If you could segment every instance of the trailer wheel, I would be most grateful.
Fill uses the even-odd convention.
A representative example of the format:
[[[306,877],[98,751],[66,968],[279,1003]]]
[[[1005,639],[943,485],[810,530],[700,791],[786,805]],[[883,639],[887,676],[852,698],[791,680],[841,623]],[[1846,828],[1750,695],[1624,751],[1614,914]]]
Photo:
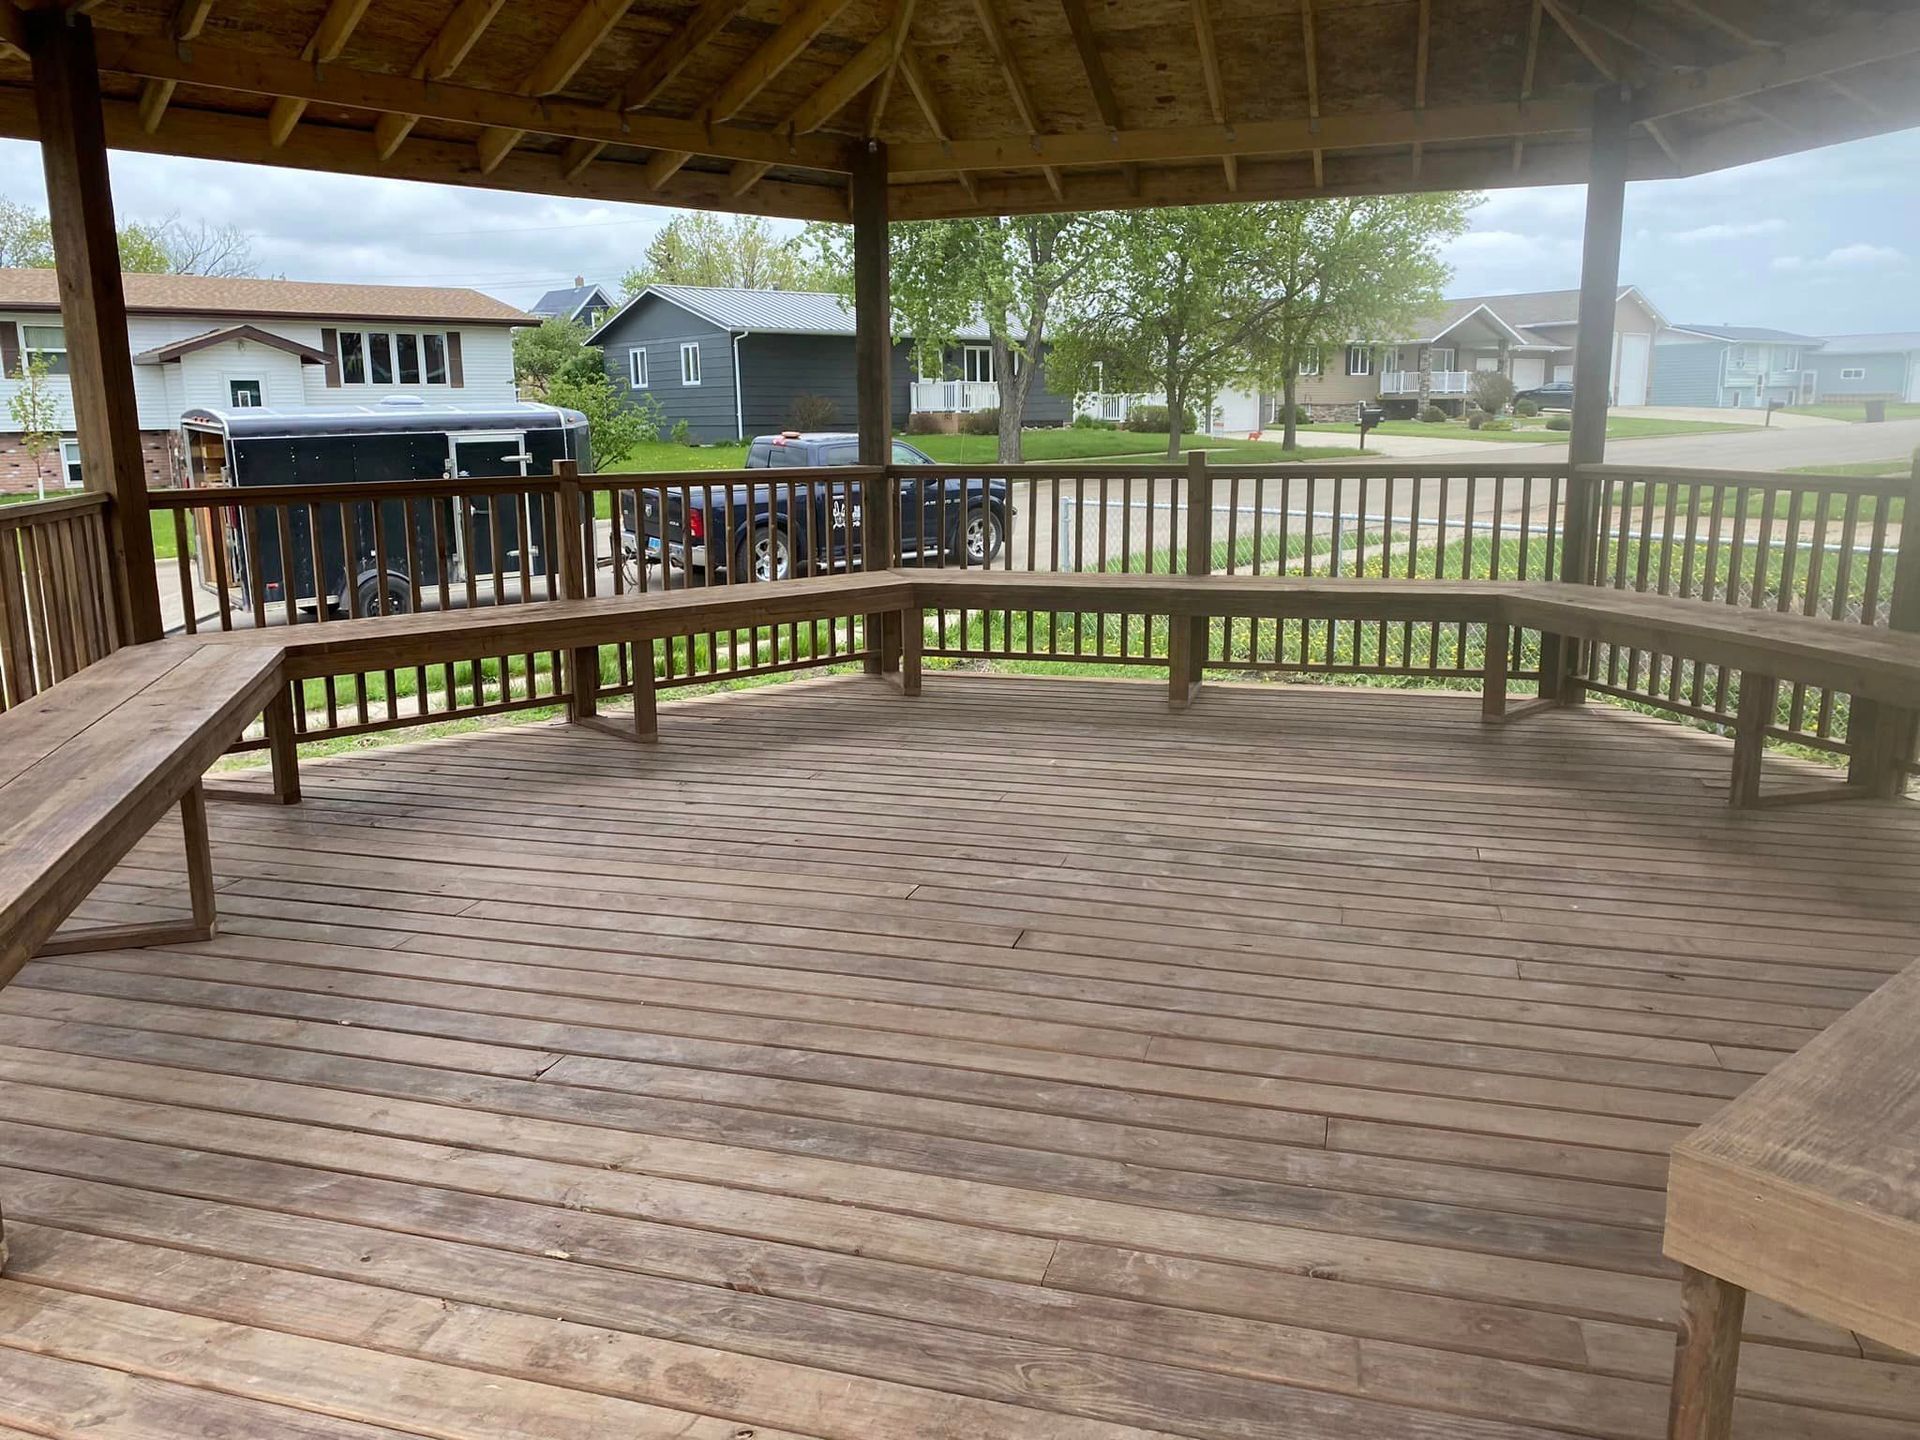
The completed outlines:
[[[412,611],[411,592],[407,577],[390,574],[384,577],[370,576],[360,582],[357,592],[357,613],[363,617],[385,614],[404,614]],[[381,604],[383,591],[385,598],[384,612]]]

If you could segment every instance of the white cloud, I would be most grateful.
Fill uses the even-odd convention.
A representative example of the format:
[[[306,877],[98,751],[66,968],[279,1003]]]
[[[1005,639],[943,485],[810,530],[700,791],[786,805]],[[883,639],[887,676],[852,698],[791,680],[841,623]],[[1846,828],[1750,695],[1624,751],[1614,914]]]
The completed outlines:
[[[1690,244],[1748,238],[1783,232],[1788,228],[1786,220],[1776,217],[1746,222],[1715,222],[1676,232],[1669,237],[1677,243]]]
[[[1799,273],[1886,268],[1902,264],[1907,256],[1894,247],[1858,242],[1830,250],[1826,255],[1818,257],[1778,256],[1771,263],[1772,270],[1783,273]]]

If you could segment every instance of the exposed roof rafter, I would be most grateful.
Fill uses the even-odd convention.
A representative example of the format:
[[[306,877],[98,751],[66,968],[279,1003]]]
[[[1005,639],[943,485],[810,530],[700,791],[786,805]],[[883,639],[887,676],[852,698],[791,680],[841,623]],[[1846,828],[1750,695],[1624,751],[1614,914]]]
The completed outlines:
[[[332,0],[314,35],[302,52],[302,60],[318,66],[336,60],[370,4],[370,0]],[[283,95],[274,101],[268,117],[268,133],[271,144],[278,147],[284,144],[305,112],[308,101]]]
[[[411,74],[414,79],[438,80],[446,78],[459,66],[504,5],[505,0],[461,0],[412,68]],[[411,132],[419,116],[388,112],[380,117],[375,126],[375,149],[382,160],[390,158]]]
[[[562,90],[630,8],[635,0],[587,0],[529,75],[519,93],[532,97],[543,97]],[[491,173],[527,132],[503,127],[486,130],[475,145],[483,173]]]

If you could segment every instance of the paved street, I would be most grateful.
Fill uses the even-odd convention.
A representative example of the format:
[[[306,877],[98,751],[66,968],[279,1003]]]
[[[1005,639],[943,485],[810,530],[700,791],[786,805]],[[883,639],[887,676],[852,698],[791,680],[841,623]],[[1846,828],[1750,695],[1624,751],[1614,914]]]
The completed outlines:
[[[1920,443],[1920,419],[1871,425],[1827,423],[1735,432],[1714,432],[1609,441],[1608,460],[1615,463],[1765,470],[1783,470],[1818,464],[1836,464],[1887,459],[1911,454]],[[1538,463],[1564,459],[1566,443],[1530,445],[1445,438],[1432,442],[1416,436],[1379,435],[1368,437],[1368,449],[1394,458],[1433,459],[1483,458]]]

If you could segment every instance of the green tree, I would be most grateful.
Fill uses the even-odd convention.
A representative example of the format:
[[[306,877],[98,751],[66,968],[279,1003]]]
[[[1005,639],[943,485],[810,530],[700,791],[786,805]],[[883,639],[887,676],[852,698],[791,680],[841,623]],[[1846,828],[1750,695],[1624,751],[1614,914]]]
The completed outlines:
[[[1297,442],[1296,395],[1302,364],[1313,352],[1330,353],[1352,341],[1386,340],[1408,332],[1419,320],[1437,310],[1451,272],[1439,254],[1443,242],[1464,232],[1476,196],[1443,193],[1283,202],[1253,208],[1269,212],[1262,224],[1261,303],[1244,342],[1248,362],[1239,378],[1284,396],[1283,444],[1291,449]]]
[[[1064,214],[903,223],[890,226],[889,252],[894,334],[914,341],[918,357],[938,359],[964,325],[985,322],[999,388],[998,460],[1008,464],[1021,462],[1024,418],[1053,314],[1089,271],[1107,234],[1102,215]],[[842,278],[842,294],[851,295],[851,232],[847,226],[820,224],[809,227],[808,238],[826,269]]]
[[[629,298],[655,283],[784,290],[838,290],[842,280],[811,253],[799,233],[783,235],[758,216],[725,216],[708,212],[682,212],[653,236],[640,263],[622,278],[622,287]]]
[[[38,498],[46,498],[44,456],[57,451],[62,441],[58,398],[49,382],[50,365],[44,356],[31,352],[23,358],[15,389],[8,399],[8,414],[21,433],[21,444],[35,464]]]
[[[516,385],[523,398],[548,400],[551,387],[558,381],[583,382],[604,373],[602,351],[586,343],[588,331],[582,325],[563,317],[549,317],[537,326],[514,331],[513,354]]]
[[[522,397],[580,411],[586,416],[596,461],[611,463],[631,450],[637,442],[658,437],[658,406],[648,397],[636,406],[605,372],[602,350],[586,344],[586,328],[563,317],[549,317],[538,326],[515,331],[513,344],[516,386]]]
[[[0,196],[0,265],[9,268],[52,268],[54,261],[51,228],[48,215]]]

